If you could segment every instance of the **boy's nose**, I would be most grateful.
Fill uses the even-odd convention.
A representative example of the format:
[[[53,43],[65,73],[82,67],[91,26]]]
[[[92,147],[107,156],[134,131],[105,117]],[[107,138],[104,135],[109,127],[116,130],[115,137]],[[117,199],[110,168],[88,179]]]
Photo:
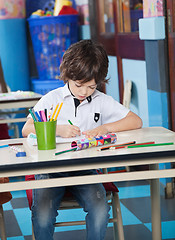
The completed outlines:
[[[87,88],[86,87],[82,87],[81,90],[81,94],[85,96],[87,92]]]

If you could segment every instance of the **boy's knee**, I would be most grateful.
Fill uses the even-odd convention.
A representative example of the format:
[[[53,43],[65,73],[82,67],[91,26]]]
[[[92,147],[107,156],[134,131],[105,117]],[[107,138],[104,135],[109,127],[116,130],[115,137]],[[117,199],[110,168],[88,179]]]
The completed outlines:
[[[48,206],[44,207],[35,209],[35,207],[33,207],[32,216],[33,221],[37,221],[39,226],[39,227],[44,228],[51,224],[54,224],[56,217],[56,216],[57,215],[53,214],[53,211],[51,207],[50,209]]]

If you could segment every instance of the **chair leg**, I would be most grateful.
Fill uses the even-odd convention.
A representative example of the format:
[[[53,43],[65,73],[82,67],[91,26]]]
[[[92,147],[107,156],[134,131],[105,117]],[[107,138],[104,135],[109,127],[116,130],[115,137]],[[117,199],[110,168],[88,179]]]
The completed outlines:
[[[122,218],[120,204],[119,197],[117,192],[113,192],[112,195],[113,193],[112,201],[112,205],[113,217],[116,218],[117,216],[117,222],[115,222],[113,223],[114,229],[114,240],[120,239],[118,240],[124,240],[124,234]]]
[[[32,240],[36,240],[35,239],[33,228],[33,223],[32,225]]]
[[[6,239],[5,225],[4,219],[3,208],[1,204],[0,206],[0,232],[1,240],[6,240],[7,238]]]

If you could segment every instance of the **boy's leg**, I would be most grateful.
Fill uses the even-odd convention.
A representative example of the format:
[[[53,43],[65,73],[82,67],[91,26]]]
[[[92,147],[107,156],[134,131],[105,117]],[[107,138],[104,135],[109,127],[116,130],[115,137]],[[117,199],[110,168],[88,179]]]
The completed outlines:
[[[64,187],[59,187],[57,188],[49,188],[37,189],[33,190],[33,195],[32,216],[32,220],[35,238],[37,240],[53,240],[54,228],[54,224],[56,220],[56,216],[58,215],[57,210],[64,195],[65,189]],[[45,179],[51,177],[49,174],[43,174],[35,176],[36,180]]]
[[[104,240],[107,227],[107,226],[109,219],[109,212],[110,208],[107,202],[106,197],[106,192],[102,184],[89,184],[85,185],[73,186],[69,189],[75,196],[75,197],[79,203],[84,209],[85,212],[87,212],[86,219],[87,236],[87,240]]]

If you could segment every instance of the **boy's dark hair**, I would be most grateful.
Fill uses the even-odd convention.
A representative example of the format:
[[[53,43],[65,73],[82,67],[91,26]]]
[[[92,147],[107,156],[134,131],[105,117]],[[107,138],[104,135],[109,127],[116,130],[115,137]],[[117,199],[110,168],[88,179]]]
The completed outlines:
[[[60,79],[66,82],[69,80],[82,80],[82,82],[87,82],[93,79],[94,79],[97,85],[99,86],[100,84],[108,81],[106,78],[108,71],[108,57],[106,52],[101,44],[93,42],[92,40],[82,40],[78,42],[71,45],[65,52],[63,56],[62,62],[60,66]]]

